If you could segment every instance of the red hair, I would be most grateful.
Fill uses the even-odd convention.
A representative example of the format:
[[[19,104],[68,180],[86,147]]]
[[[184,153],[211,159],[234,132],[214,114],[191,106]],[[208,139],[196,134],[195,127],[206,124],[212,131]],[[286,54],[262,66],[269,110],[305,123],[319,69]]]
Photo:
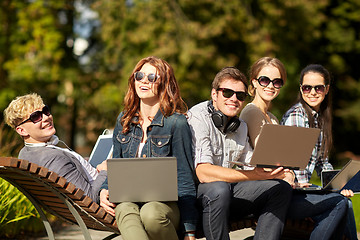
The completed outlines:
[[[169,116],[176,112],[184,114],[187,110],[187,106],[181,97],[180,94],[179,86],[176,80],[173,69],[170,64],[163,60],[154,56],[150,56],[142,59],[137,63],[128,80],[128,90],[125,96],[124,101],[124,114],[121,120],[121,123],[123,127],[123,134],[129,131],[131,123],[138,124],[140,120],[140,114],[139,116],[140,106],[140,99],[136,93],[134,80],[134,73],[142,68],[143,65],[147,63],[153,66],[157,69],[157,72],[160,77],[156,80],[157,92],[159,97],[160,105],[160,109],[162,113],[165,117]],[[138,117],[137,119],[134,117]]]

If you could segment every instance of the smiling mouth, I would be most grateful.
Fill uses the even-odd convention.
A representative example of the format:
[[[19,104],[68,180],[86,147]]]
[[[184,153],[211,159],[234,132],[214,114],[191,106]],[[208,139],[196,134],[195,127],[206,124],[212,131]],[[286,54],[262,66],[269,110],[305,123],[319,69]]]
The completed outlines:
[[[316,97],[309,97],[309,100],[314,101],[318,100],[318,98]]]
[[[225,105],[231,108],[237,108],[240,106],[233,104],[227,104]]]
[[[53,126],[53,124],[51,123],[46,124],[43,128],[45,129],[46,128],[52,128]]]
[[[264,90],[264,92],[268,94],[273,94],[271,95],[275,94],[275,91],[268,90]]]

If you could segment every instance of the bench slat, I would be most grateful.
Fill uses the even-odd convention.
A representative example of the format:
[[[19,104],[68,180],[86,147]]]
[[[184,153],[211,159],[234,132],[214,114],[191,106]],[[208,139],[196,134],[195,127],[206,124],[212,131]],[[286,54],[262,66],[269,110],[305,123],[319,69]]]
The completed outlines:
[[[33,163],[28,162],[28,161],[10,157],[0,157],[0,177],[19,187],[19,190],[25,191],[38,201],[37,202],[47,211],[67,221],[77,224],[77,222],[65,203],[61,200],[57,194],[61,194],[65,198],[74,206],[88,228],[93,229],[113,232],[119,234],[119,231],[116,226],[114,217],[106,213],[107,212],[90,198],[84,195],[84,193],[81,189],[77,189],[76,186],[54,172],[50,171],[46,168]]]

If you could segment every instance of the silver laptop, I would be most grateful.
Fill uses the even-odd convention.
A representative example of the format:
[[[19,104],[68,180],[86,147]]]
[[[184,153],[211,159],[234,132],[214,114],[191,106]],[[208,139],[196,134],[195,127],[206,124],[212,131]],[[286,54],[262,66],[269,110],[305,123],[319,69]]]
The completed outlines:
[[[305,169],[310,159],[311,154],[320,134],[320,129],[314,128],[307,128],[301,127],[270,124],[263,125],[258,138],[257,144],[256,144],[250,164],[252,166],[267,168],[272,168],[282,166],[282,167],[294,170]]]
[[[323,187],[317,186],[313,186],[301,188],[298,190],[307,191],[333,191],[337,192],[343,189],[347,189],[351,190],[355,193],[360,193],[360,161],[350,160],[341,170],[323,171],[322,174],[322,181]],[[325,175],[332,174],[336,173],[334,177],[326,184],[325,179]],[[327,179],[329,176],[326,177]]]
[[[107,163],[109,198],[110,202],[118,203],[119,202],[138,202],[161,201],[178,201],[177,172],[177,162],[175,157],[152,157],[150,158],[118,158],[108,159]]]
[[[89,162],[93,167],[95,167],[99,164],[103,162],[103,161],[112,157],[113,147],[112,134],[105,134],[99,136],[93,149],[90,155]]]

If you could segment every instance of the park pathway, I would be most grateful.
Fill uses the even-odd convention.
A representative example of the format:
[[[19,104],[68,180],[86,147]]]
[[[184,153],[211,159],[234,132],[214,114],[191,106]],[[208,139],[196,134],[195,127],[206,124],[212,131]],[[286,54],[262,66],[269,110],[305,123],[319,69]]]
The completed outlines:
[[[55,239],[58,240],[79,240],[84,239],[82,235],[81,231],[79,227],[74,225],[70,225],[65,227],[61,230],[56,233],[55,234]],[[231,240],[235,240],[252,239],[248,237],[253,236],[254,232],[252,229],[245,229],[236,231],[230,233]],[[110,235],[111,235],[111,232],[107,232],[92,230],[90,230],[90,234],[93,240],[100,240],[105,238]],[[35,240],[47,240],[49,239],[45,236],[45,237],[38,238]],[[118,237],[113,238],[113,240],[122,240],[121,236],[116,236]],[[205,238],[203,238],[199,240],[205,240]]]

